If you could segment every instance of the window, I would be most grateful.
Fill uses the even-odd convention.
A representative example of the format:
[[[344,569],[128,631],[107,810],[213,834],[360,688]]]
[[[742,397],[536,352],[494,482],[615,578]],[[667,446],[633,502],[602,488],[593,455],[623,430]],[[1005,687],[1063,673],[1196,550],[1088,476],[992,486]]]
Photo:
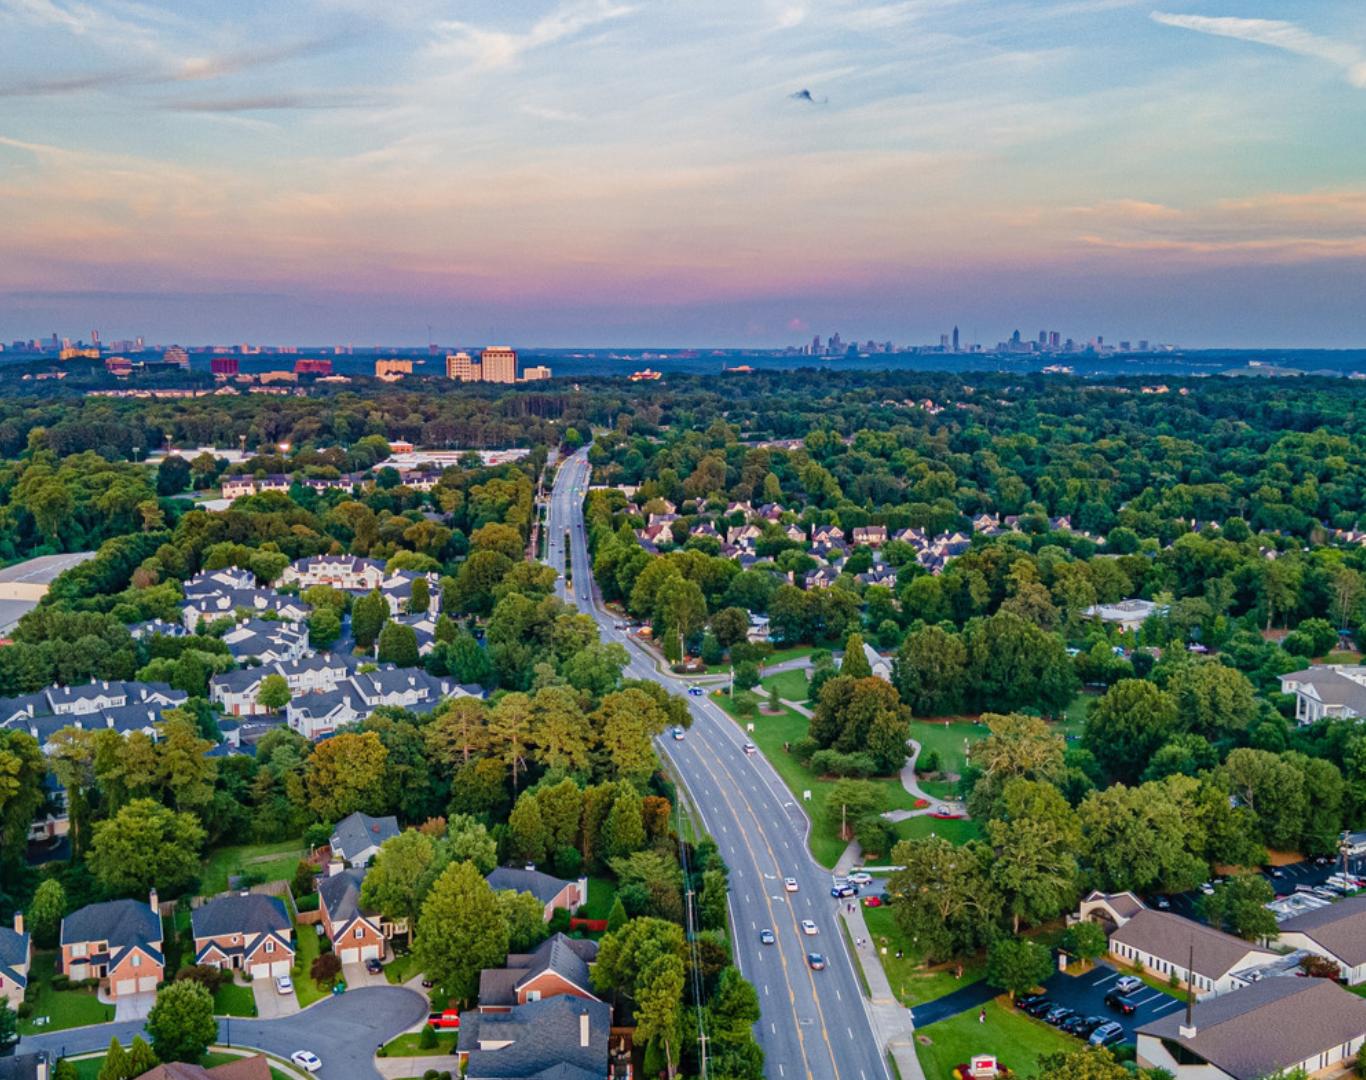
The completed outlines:
[[[72,956],[78,958],[85,958],[88,954],[88,947],[86,943],[77,943],[72,946]]]
[[[356,940],[360,940],[364,938],[364,931],[362,927],[358,927],[354,929],[353,935]]]
[[[275,943],[272,941],[267,941],[265,945],[265,953],[271,954],[275,952],[274,945]]]
[[[529,990],[526,995],[529,1002],[532,1002],[541,1000],[541,992],[538,990]]]
[[[137,968],[141,966],[141,956],[137,954],[134,954],[131,959],[131,967]]]

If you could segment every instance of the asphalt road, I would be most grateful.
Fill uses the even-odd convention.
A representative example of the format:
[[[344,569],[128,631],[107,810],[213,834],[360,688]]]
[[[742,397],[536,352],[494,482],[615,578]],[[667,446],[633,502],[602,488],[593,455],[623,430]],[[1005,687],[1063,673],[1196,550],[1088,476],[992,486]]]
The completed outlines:
[[[807,819],[775,772],[760,754],[745,756],[743,731],[706,698],[686,697],[694,721],[683,741],[663,736],[658,746],[681,778],[709,833],[715,838],[730,869],[732,918],[738,966],[757,989],[762,1015],[755,1032],[765,1051],[767,1077],[890,1080],[836,914],[838,902],[829,895],[830,874],[811,859],[806,846]],[[594,596],[582,516],[590,469],[585,448],[563,462],[552,491],[548,519],[547,563],[563,572],[565,537],[568,532],[573,578],[572,595],[566,595],[562,576],[558,592],[597,620],[603,639],[624,644],[631,658],[625,673],[630,677],[655,680],[675,693],[686,694],[686,685],[657,669],[648,654],[629,634],[614,629],[614,618],[599,607]],[[828,963],[823,971],[812,971],[806,962],[809,951],[822,952]],[[759,944],[759,931],[772,928],[777,940],[771,947]],[[805,918],[815,922],[819,934],[807,937],[799,926]],[[794,894],[784,891],[784,877],[795,877],[800,887]]]
[[[420,1021],[428,1012],[428,1001],[412,990],[395,986],[358,988],[321,1002],[293,1016],[274,1020],[233,1019],[219,1021],[219,1042],[262,1050],[285,1059],[299,1049],[311,1050],[321,1058],[322,1068],[316,1075],[321,1080],[351,1080],[379,1076],[372,1061],[377,1047]],[[107,1049],[111,1038],[117,1036],[126,1046],[136,1034],[145,1034],[142,1021],[95,1025],[22,1038],[18,1053],[46,1050],[60,1056]]]

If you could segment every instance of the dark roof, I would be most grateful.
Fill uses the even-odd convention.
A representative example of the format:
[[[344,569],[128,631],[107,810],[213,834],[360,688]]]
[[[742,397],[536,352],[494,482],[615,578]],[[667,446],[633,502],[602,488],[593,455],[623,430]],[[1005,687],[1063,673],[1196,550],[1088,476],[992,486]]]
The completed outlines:
[[[0,1080],[37,1080],[39,1073],[39,1064],[50,1064],[46,1075],[51,1076],[50,1058],[45,1052],[29,1053],[0,1059]]]
[[[461,1053],[468,1053],[467,1077],[471,1080],[500,1080],[504,1078],[540,1078],[558,1080],[601,1079],[607,1072],[611,1010],[607,1004],[570,995],[563,995],[515,1006],[507,1012],[491,1013],[462,1012],[458,1045]],[[509,1043],[497,1050],[480,1050],[481,1041]],[[583,1045],[581,1018],[588,1017],[587,1046]]]
[[[1281,923],[1278,928],[1278,933],[1302,933],[1349,966],[1354,967],[1366,962],[1366,894],[1345,899],[1291,918]]]
[[[152,910],[148,902],[123,899],[88,905],[68,915],[62,920],[60,940],[62,944],[93,941],[107,941],[112,949],[137,945],[148,947],[164,938],[160,915]]]
[[[1111,934],[1111,943],[1118,942],[1185,967],[1193,944],[1195,973],[1216,981],[1241,965],[1249,952],[1256,951],[1272,959],[1276,955],[1267,949],[1172,913],[1144,908]]]
[[[376,818],[358,811],[341,820],[335,827],[331,837],[331,845],[333,852],[350,861],[371,846],[378,847],[387,840],[400,835],[396,817],[391,815]]]
[[[320,898],[333,922],[344,923],[349,922],[361,914],[360,899],[361,884],[365,875],[365,869],[353,868],[323,878],[319,885]]]
[[[1179,1030],[1186,1020],[1180,1009],[1139,1028],[1139,1034],[1174,1041],[1238,1080],[1255,1080],[1306,1060],[1366,1035],[1366,1002],[1329,980],[1276,976],[1194,1005],[1195,1037],[1183,1038]]]
[[[21,987],[26,987],[28,978],[19,968],[27,966],[30,958],[30,937],[28,933],[18,933],[10,927],[0,927],[0,972],[7,976]]]
[[[529,954],[509,954],[503,968],[485,969],[481,972],[478,1000],[481,1006],[515,1004],[517,988],[547,971],[552,971],[587,993],[593,993],[588,966],[597,958],[598,943],[585,939],[573,939],[557,932]]]
[[[191,917],[193,935],[197,938],[239,933],[264,933],[291,929],[291,923],[282,901],[275,897],[261,894],[247,893],[219,897],[194,910]]]
[[[518,868],[498,867],[487,875],[488,884],[495,890],[506,890],[531,893],[543,904],[549,904],[570,882],[539,871]]]

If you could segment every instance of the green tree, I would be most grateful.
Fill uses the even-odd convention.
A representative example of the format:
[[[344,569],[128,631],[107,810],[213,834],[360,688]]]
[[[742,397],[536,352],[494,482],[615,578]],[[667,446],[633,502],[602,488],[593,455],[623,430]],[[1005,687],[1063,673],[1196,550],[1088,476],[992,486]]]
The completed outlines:
[[[1167,683],[1166,690],[1171,695],[1183,726],[1212,740],[1233,736],[1247,730],[1256,712],[1253,685],[1243,673],[1214,660],[1183,665],[1174,672]]]
[[[1012,931],[1018,934],[1022,920],[1034,925],[1057,916],[1074,905],[1078,890],[1078,869],[1071,836],[1053,821],[1020,818],[1008,821],[996,820],[987,822],[987,833],[995,854],[991,869],[991,878],[1002,897],[1012,921]]]
[[[646,1041],[659,1039],[668,1062],[677,1064],[680,1054],[680,1031],[686,971],[683,933],[680,925],[664,920],[649,917],[632,919],[621,931],[604,936],[591,976],[596,989],[621,991],[633,1000],[637,1022],[637,1037]]]
[[[156,484],[157,495],[165,497],[177,495],[186,489],[191,479],[191,466],[182,456],[172,454],[164,458],[158,466]]]
[[[916,716],[937,716],[955,711],[962,700],[967,654],[961,638],[935,625],[930,625],[913,632],[905,638],[894,659],[892,680],[903,700]]]
[[[749,631],[749,613],[741,607],[726,607],[713,614],[710,621],[711,630],[719,644],[726,648],[747,640]]]
[[[1268,751],[1240,746],[1229,753],[1219,773],[1225,788],[1239,804],[1255,813],[1263,842],[1273,849],[1292,850],[1300,840],[1308,816],[1309,796],[1304,784],[1304,773],[1292,759]]]
[[[1172,697],[1147,680],[1123,679],[1112,686],[1101,699],[1092,705],[1086,722],[1084,744],[1113,775],[1125,781],[1137,779],[1159,747],[1176,731],[1178,719],[1177,705]]]
[[[508,947],[510,952],[529,953],[549,935],[549,927],[545,921],[543,904],[533,894],[511,890],[495,891],[495,899],[509,929]]]
[[[196,1062],[217,1037],[218,1029],[213,1013],[213,997],[201,983],[191,980],[177,980],[162,987],[157,994],[156,1001],[148,1015],[145,1027],[152,1038],[152,1047],[157,1057],[163,1062],[177,1061]]]
[[[628,920],[628,916],[620,896],[616,895],[608,915],[607,924],[607,932],[614,933],[621,930]]]
[[[980,947],[992,939],[1001,910],[1001,899],[989,879],[990,849],[974,841],[960,847],[941,837],[902,841],[892,849],[890,862],[903,867],[889,877],[889,890],[900,897],[891,910],[900,930],[909,938],[918,941],[927,959],[935,963]]]
[[[112,1037],[110,1044],[98,1074],[98,1080],[128,1080],[135,1075],[130,1071],[127,1053],[117,1037]]]
[[[370,592],[356,599],[352,607],[352,632],[358,650],[367,651],[374,646],[389,618],[389,604],[377,588]]]
[[[406,920],[410,929],[415,926],[422,902],[442,866],[437,844],[424,832],[408,829],[384,842],[380,847],[362,882],[361,901],[363,906],[376,910],[392,921]]]
[[[1088,921],[1082,921],[1074,924],[1068,928],[1063,937],[1063,949],[1071,955],[1084,962],[1093,962],[1103,956],[1108,950],[1108,939],[1103,927],[1096,923]]]
[[[130,1046],[127,1058],[131,1077],[140,1077],[157,1066],[159,1062],[151,1046],[139,1035],[135,1035]]]
[[[1049,950],[1044,946],[1031,940],[1019,938],[1001,938],[991,943],[988,952],[986,979],[989,985],[1007,991],[1013,1001],[1017,995],[1027,993],[1048,979],[1054,968]]]
[[[721,974],[716,988],[707,1005],[708,1029],[713,1038],[734,1040],[749,1036],[753,1026],[760,1020],[760,1008],[757,993],[734,966],[727,966]]]
[[[340,637],[342,626],[341,618],[338,613],[330,608],[317,608],[308,616],[309,644],[314,649],[327,649]]]
[[[200,852],[206,833],[194,815],[170,810],[150,799],[137,799],[130,802],[111,818],[95,825],[88,864],[96,879],[110,894],[144,897],[153,886],[172,893],[188,884],[198,876]]]
[[[418,934],[414,951],[422,970],[441,988],[462,1002],[472,999],[477,990],[479,974],[484,968],[500,967],[505,961],[508,951],[509,927],[492,889],[477,868],[470,862],[450,864],[437,879],[424,901],[418,924]]]
[[[1085,1048],[1053,1053],[1040,1059],[1040,1070],[1035,1075],[1036,1080],[1130,1080],[1131,1075],[1126,1068],[1115,1059],[1108,1049]],[[1139,1080],[1148,1080],[1148,1076],[1140,1070]]]
[[[414,628],[403,623],[389,621],[385,623],[379,635],[378,644],[378,658],[381,663],[392,663],[399,667],[415,667],[420,661],[416,632]]]
[[[840,665],[840,674],[845,677],[860,679],[872,677],[872,670],[864,651],[864,642],[862,636],[856,632],[848,636]]]
[[[409,613],[428,613],[430,606],[430,586],[428,580],[425,576],[419,576],[413,580],[411,587],[411,594],[407,604]]]
[[[602,825],[600,843],[602,855],[609,859],[629,854],[645,847],[646,839],[643,816],[643,803],[641,797],[634,787],[626,783],[619,783],[613,800]]]
[[[497,866],[497,844],[484,825],[469,814],[452,814],[447,821],[447,839],[451,861],[470,861],[485,875]]]
[[[728,889],[726,873],[719,869],[708,869],[703,874],[703,886],[699,897],[698,908],[703,929],[726,929],[728,908],[727,901]]]
[[[345,732],[317,744],[308,758],[305,786],[310,807],[321,820],[337,821],[353,812],[382,813],[387,807],[389,794],[385,789],[386,765],[388,753],[375,732]]]
[[[259,704],[265,708],[275,712],[282,709],[291,701],[292,694],[286,678],[279,674],[269,674],[262,679],[257,698]]]
[[[1277,923],[1274,914],[1265,905],[1274,900],[1274,893],[1269,883],[1259,874],[1239,874],[1214,887],[1213,894],[1203,897],[1201,904],[1203,913],[1209,923],[1251,941],[1276,937]]]
[[[49,878],[39,884],[29,908],[29,923],[34,942],[39,948],[54,948],[57,942],[61,922],[67,911],[67,895],[59,879]]]
[[[508,820],[506,836],[507,854],[513,861],[539,863],[545,861],[550,845],[551,838],[543,820],[540,802],[534,793],[527,791],[519,797]]]

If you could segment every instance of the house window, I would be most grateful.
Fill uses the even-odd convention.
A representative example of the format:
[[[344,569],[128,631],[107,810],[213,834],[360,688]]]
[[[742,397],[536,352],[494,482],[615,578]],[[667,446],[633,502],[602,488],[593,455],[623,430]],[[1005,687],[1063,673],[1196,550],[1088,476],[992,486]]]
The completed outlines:
[[[134,954],[131,959],[131,966],[136,968],[141,966],[141,955]]]
[[[364,931],[362,927],[358,927],[354,930],[353,935],[356,940],[360,940],[364,938]]]
[[[76,958],[85,958],[88,954],[88,947],[86,943],[77,943],[72,946],[72,956]]]
[[[274,952],[274,941],[267,941],[265,947],[266,953],[270,954]]]
[[[529,990],[526,995],[528,1001],[532,1002],[541,1000],[541,992],[538,990]]]

